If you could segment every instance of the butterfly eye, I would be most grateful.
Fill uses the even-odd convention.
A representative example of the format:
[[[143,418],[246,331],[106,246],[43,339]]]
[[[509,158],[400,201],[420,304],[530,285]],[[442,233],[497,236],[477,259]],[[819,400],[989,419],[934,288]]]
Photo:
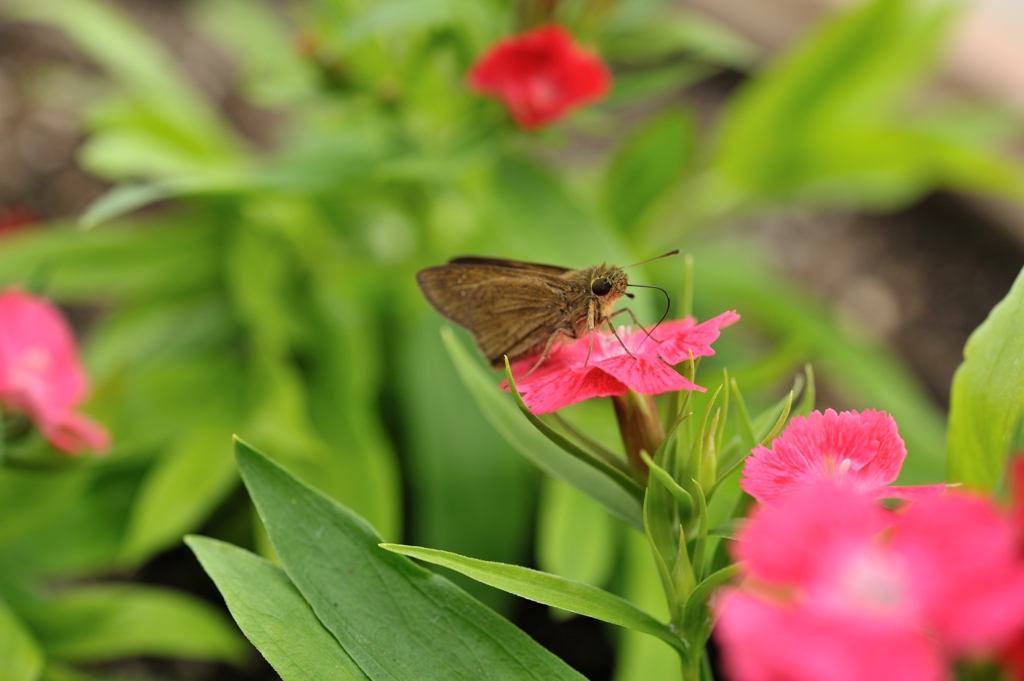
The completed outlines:
[[[611,291],[612,286],[610,282],[607,278],[600,278],[593,281],[592,286],[592,292],[598,296],[603,296],[607,294]]]

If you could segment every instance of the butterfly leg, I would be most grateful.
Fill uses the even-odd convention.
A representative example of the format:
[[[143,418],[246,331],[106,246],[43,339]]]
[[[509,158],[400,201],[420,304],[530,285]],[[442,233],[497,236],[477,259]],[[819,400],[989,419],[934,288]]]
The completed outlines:
[[[588,306],[588,317],[587,319],[588,323],[589,341],[588,352],[584,363],[584,367],[588,366],[593,348],[593,342],[595,330],[595,319],[594,321],[595,313],[594,303],[592,299]]]
[[[628,356],[635,360],[637,359],[632,353],[618,334],[616,329],[611,321],[611,316],[605,320],[608,325],[612,333],[622,346]]]
[[[654,338],[651,334],[639,321],[636,316],[630,308],[626,307],[614,312],[609,316],[609,320],[623,313],[628,313],[634,324],[638,327],[645,333],[646,337],[657,343],[661,342]]]
[[[559,335],[564,333],[562,329],[558,329],[551,334],[540,357],[527,373],[517,379],[517,381],[522,381],[533,373],[549,356],[555,342]]]

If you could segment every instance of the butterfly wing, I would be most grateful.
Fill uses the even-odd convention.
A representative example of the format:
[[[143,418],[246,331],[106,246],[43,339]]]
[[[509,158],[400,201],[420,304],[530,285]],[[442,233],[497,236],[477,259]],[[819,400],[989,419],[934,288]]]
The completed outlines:
[[[557,278],[536,277],[529,280],[518,279],[513,282],[497,280],[481,286],[475,291],[468,306],[472,326],[468,327],[474,334],[478,347],[494,367],[502,367],[505,355],[513,361],[541,353],[555,332],[562,330],[571,333],[564,296],[565,283]]]
[[[426,298],[442,315],[470,331],[482,352],[493,365],[500,366],[506,354],[512,361],[541,351],[555,331],[565,326],[567,330],[564,293],[568,290],[569,283],[553,273],[540,270],[479,263],[458,262],[419,271],[417,280]]]
[[[451,259],[448,264],[475,265],[527,271],[558,277],[571,270],[568,268],[551,265],[477,256],[465,256]]]

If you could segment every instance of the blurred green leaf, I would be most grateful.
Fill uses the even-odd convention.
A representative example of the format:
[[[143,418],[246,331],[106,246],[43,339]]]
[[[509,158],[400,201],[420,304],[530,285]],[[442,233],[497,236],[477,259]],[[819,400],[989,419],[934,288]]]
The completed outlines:
[[[901,473],[900,484],[923,484],[944,479],[944,420],[937,406],[910,371],[887,350],[849,337],[840,327],[831,313],[781,276],[769,271],[756,256],[730,245],[726,248],[712,247],[695,253],[700,284],[698,300],[705,310],[738,309],[744,317],[737,330],[747,325],[780,339],[782,343],[797,341],[807,354],[794,358],[795,369],[810,360],[814,365],[816,379],[824,381],[855,409],[873,408],[887,410],[896,420],[909,452]]]
[[[620,230],[628,234],[643,217],[652,204],[667,192],[679,181],[690,162],[694,145],[695,123],[685,111],[669,110],[648,123],[631,137],[618,152],[609,170],[606,188],[603,194],[607,210]]]
[[[623,633],[618,650],[615,674],[613,678],[617,681],[647,681],[680,678],[680,658],[673,648],[660,640],[630,630]],[[665,602],[665,597],[651,557],[651,549],[646,537],[632,532],[626,534],[626,550],[624,554],[624,597],[657,618],[667,619],[669,614]]]
[[[323,623],[370,678],[411,679],[449,679],[453,676],[477,677],[484,668],[493,678],[581,679],[579,675],[502,618],[474,600],[446,580],[378,547],[380,536],[359,517],[292,478],[285,471],[243,443],[235,443],[240,470],[283,567]]]
[[[947,450],[948,481],[961,482],[970,487],[984,491],[991,491],[1000,477],[1012,433],[1024,413],[1024,271],[1021,272],[1007,296],[993,308],[988,317],[971,335],[964,349],[964,360],[955,373],[952,385]]]
[[[243,92],[256,106],[279,107],[311,98],[316,95],[317,75],[313,64],[302,57],[294,45],[295,37],[289,23],[284,20],[279,8],[268,4],[243,0],[208,0],[196,3],[190,8],[199,25],[231,50],[232,56],[239,61]]]
[[[57,517],[70,505],[76,503],[92,477],[91,473],[77,470],[53,472],[22,470],[0,467],[0,547],[28,534]]]
[[[90,471],[87,484],[70,504],[57,503],[60,512],[47,522],[0,548],[0,574],[10,579],[36,579],[83,575],[107,569],[111,566],[121,543],[131,501],[145,465],[145,459],[134,458],[105,462]]]
[[[14,612],[10,610],[4,602],[0,599],[0,678],[4,681],[35,681],[40,678],[44,665],[44,656],[39,646]]]
[[[52,599],[42,602],[25,612],[25,617],[49,654],[60,659],[79,662],[101,661],[130,656],[145,655],[239,662],[244,658],[246,646],[234,627],[212,606],[194,597],[165,589],[139,586],[97,585],[76,588]]]
[[[219,279],[219,235],[213,227],[198,220],[192,224],[171,226],[155,221],[143,226],[124,226],[87,234],[64,229],[30,230],[6,239],[0,253],[0,285],[20,284],[38,276],[44,283],[44,293],[63,302],[94,302],[98,299],[126,302],[155,297],[164,298],[183,293],[208,290]]]
[[[368,678],[320,622],[309,605],[288,578],[281,568],[243,549],[208,538],[193,536],[185,540],[217,586],[240,628],[285,681],[305,681],[312,678],[328,680],[356,681]]]
[[[534,428],[523,416],[508,396],[502,394],[495,379],[474,359],[456,338],[450,329],[442,329],[442,337],[460,378],[475,398],[479,407],[493,427],[521,454],[549,475],[579,489],[609,510],[612,514],[638,529],[643,528],[642,513],[639,501],[604,474],[562,450]]]
[[[940,2],[930,6],[911,0],[874,0],[842,14],[815,31],[768,70],[752,80],[732,100],[723,119],[714,166],[723,186],[706,192],[709,197],[736,191],[746,199],[876,208],[890,208],[906,204],[935,186],[1024,197],[1024,171],[1021,166],[989,149],[916,120],[903,109],[906,95],[932,68],[948,34],[957,3]]]
[[[188,429],[159,459],[144,479],[134,499],[121,557],[128,564],[138,564],[155,553],[179,542],[185,533],[201,524],[237,483],[237,475],[228,441],[234,428],[239,421],[224,404],[209,406],[206,412],[191,420]],[[228,389],[220,393],[230,398]]]
[[[686,644],[672,633],[669,628],[627,601],[599,588],[523,567],[479,560],[429,548],[389,544],[382,544],[383,548],[396,553],[441,565],[460,572],[482,582],[528,599],[613,624],[642,632],[660,639],[682,651],[686,650]]]
[[[654,0],[623,0],[612,5],[600,36],[600,54],[616,67],[616,88],[622,67],[653,65],[659,59],[663,62],[686,59],[687,61],[748,70],[758,52],[755,46],[725,24],[716,21],[708,16],[681,6]]]
[[[82,51],[103,68],[124,89],[124,96],[105,100],[94,108],[91,122],[96,131],[87,140],[80,153],[87,168],[107,177],[120,178],[141,174],[158,176],[189,171],[208,172],[213,167],[231,166],[242,156],[243,145],[232,129],[221,120],[212,107],[180,71],[177,63],[154,38],[148,35],[120,10],[100,0],[32,0],[16,2],[15,11],[19,17],[50,23],[62,29]]]
[[[610,515],[594,501],[576,489],[553,478],[546,478],[542,482],[540,503],[537,513],[536,557],[538,566],[543,570],[579,582],[602,587],[609,580],[616,561],[618,546],[616,528]]]
[[[421,322],[406,327],[401,340],[398,393],[404,419],[408,451],[407,468],[413,505],[411,530],[416,542],[500,562],[521,562],[527,558],[535,503],[537,471],[490,426],[452,368],[438,332],[440,322],[433,316],[425,316]],[[453,581],[496,610],[510,600],[503,594],[452,572]]]

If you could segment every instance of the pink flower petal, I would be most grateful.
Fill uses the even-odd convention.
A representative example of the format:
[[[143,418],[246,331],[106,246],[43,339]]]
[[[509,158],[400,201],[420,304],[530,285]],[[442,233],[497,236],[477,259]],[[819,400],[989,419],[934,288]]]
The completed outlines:
[[[691,320],[685,320],[664,324],[657,329],[656,334],[662,341],[658,348],[658,352],[665,361],[672,365],[689,360],[691,351],[694,358],[715,355],[711,345],[720,335],[720,329],[738,321],[741,317],[734,311],[729,311],[695,326]]]
[[[905,561],[913,576],[911,585],[921,609],[921,615],[940,636],[946,646],[959,653],[990,652],[1003,645],[1024,626],[1024,565],[1016,552],[1014,527],[1000,514],[989,499],[954,490],[938,497],[912,504],[894,526],[891,550]]]
[[[9,290],[0,294],[0,403],[4,408],[30,416],[44,435],[56,446],[67,451],[78,451],[83,448],[105,448],[106,438],[94,424],[72,413],[88,393],[88,379],[81,365],[75,340],[71,329],[58,309],[47,301],[16,290]]]
[[[58,420],[43,427],[43,434],[54,447],[71,454],[78,454],[84,451],[104,452],[110,448],[111,444],[109,432],[102,426],[94,421],[74,412],[65,412]]]
[[[628,388],[642,394],[654,394],[682,390],[706,390],[681,375],[661,359],[663,344],[643,331],[618,326],[617,336],[609,332],[600,332],[554,349],[546,360],[537,367],[537,356],[518,361],[511,367],[518,387],[531,411],[535,413],[546,413],[589,398],[624,394]],[[659,338],[679,338],[698,329],[691,318],[666,324],[658,328],[667,330],[668,336],[658,333]],[[705,329],[696,332],[701,338],[709,338],[709,332]],[[731,319],[730,315],[739,318],[733,313],[727,313],[715,319]],[[704,354],[714,354],[708,347]]]
[[[724,664],[730,681],[865,681],[869,680],[904,681],[942,681],[947,675],[944,662],[936,647],[922,634],[910,627],[870,617],[852,616],[792,605],[769,603],[749,594],[735,591],[721,598],[715,635],[721,647]]]
[[[848,487],[838,487],[827,480],[797,489],[778,505],[758,507],[740,534],[733,550],[737,559],[745,562],[747,570],[751,576],[766,582],[810,588],[822,581],[829,582],[836,570],[836,565],[852,553],[863,553],[870,549],[875,535],[893,522],[893,517],[873,500]]]
[[[568,368],[562,371],[528,377],[518,385],[524,401],[532,413],[541,414],[552,412],[574,403],[593,398],[625,394],[627,390],[627,386],[599,368],[591,366],[584,368]]]
[[[859,413],[852,411],[837,413],[829,408],[824,413],[814,412],[805,417],[794,417],[782,434],[773,441],[771,450],[760,445],[746,461],[741,487],[762,503],[773,503],[797,487],[814,483],[823,479],[834,479],[880,497],[887,495],[880,489],[896,479],[907,452],[893,419],[883,412],[868,410]]]
[[[601,370],[612,376],[636,392],[643,394],[660,394],[666,392],[684,390],[693,390],[704,392],[706,389],[695,384],[679,374],[671,367],[659,359],[641,355],[634,359],[625,354],[604,360],[597,365]]]

